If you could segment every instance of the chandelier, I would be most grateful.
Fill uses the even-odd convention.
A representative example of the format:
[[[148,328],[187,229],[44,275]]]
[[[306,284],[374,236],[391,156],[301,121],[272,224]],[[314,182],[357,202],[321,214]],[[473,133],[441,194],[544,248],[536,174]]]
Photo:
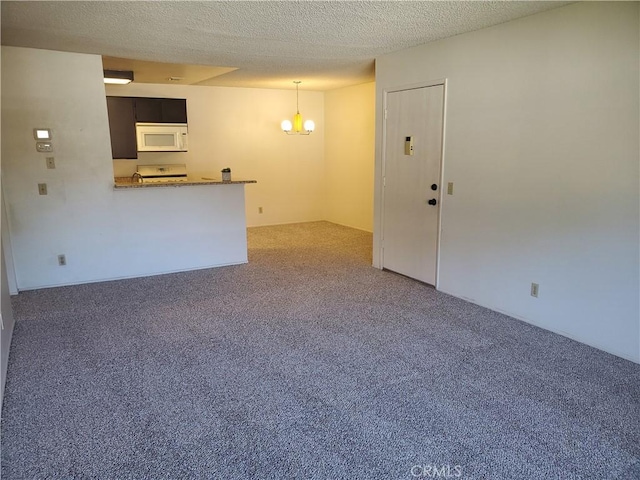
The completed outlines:
[[[315,128],[315,123],[311,120],[303,121],[302,117],[299,111],[299,85],[302,81],[296,81],[292,82],[296,85],[296,113],[293,118],[293,123],[289,120],[282,120],[281,127],[284,132],[289,135],[309,135]]]

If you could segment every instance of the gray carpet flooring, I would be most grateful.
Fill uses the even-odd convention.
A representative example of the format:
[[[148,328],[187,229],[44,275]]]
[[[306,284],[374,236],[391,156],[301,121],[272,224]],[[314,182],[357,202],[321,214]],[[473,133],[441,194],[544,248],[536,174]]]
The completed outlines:
[[[407,278],[371,267],[371,234],[323,222],[249,229],[250,264],[160,276],[25,292],[12,299],[17,323],[13,340],[2,419],[2,479],[396,479],[429,478],[510,479],[640,479],[640,366],[445,294]]]

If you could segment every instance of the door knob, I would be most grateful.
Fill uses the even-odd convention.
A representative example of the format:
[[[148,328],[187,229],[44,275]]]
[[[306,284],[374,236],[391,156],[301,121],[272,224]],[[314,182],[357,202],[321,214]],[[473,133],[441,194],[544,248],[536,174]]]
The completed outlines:
[[[428,202],[429,205],[433,205],[432,206],[437,204],[437,200],[435,199],[430,199]]]
[[[434,191],[437,190],[438,187],[437,184],[436,185],[435,183],[431,185],[431,189]]]

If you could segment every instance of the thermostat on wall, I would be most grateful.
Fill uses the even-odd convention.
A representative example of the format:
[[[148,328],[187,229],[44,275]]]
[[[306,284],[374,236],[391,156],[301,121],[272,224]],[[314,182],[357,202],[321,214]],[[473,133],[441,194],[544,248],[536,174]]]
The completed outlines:
[[[51,134],[51,130],[47,128],[34,128],[33,130],[34,138],[37,140],[44,141],[51,140],[52,138]]]

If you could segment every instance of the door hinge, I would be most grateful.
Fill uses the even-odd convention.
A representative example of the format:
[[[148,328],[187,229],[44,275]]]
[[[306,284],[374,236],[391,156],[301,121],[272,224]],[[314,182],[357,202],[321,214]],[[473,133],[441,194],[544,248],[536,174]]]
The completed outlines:
[[[386,108],[384,111],[384,120],[388,120],[387,119],[388,110]]]
[[[383,187],[386,187],[386,177],[383,177]]]

